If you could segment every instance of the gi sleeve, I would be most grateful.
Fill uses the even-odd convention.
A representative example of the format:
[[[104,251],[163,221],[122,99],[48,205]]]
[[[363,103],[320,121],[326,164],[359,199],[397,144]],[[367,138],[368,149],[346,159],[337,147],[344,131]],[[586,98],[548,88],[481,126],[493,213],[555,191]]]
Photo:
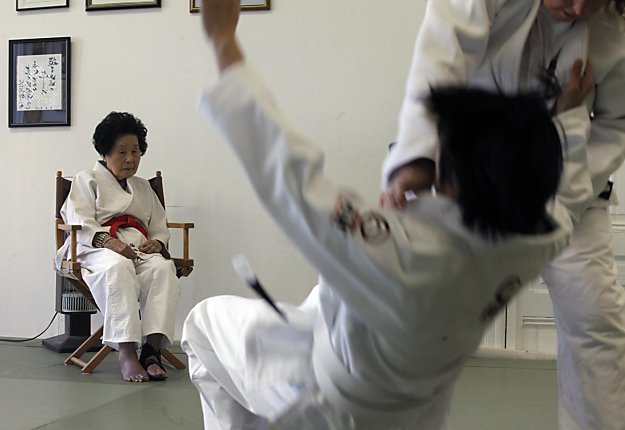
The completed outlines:
[[[366,233],[349,234],[350,208],[341,206],[342,197],[347,196],[323,176],[323,154],[292,129],[283,118],[265,87],[248,66],[238,65],[227,70],[216,88],[203,94],[199,106],[224,135],[241,162],[253,188],[277,225],[347,303],[370,320],[398,318],[396,310],[405,305],[406,285],[413,287],[411,298],[418,296],[418,288],[436,278],[445,260],[435,239],[411,244],[398,216],[392,211],[369,211],[351,192],[348,199],[360,213],[370,212],[373,217],[370,224],[363,223]],[[362,239],[365,234],[376,239],[369,242]],[[424,235],[432,239],[432,234],[423,228]]]
[[[108,228],[101,226],[96,220],[97,182],[89,172],[84,171],[78,173],[73,180],[71,188],[63,210],[63,217],[66,223],[82,225],[82,229],[77,232],[77,242],[85,246],[92,247],[93,238],[96,233],[101,232],[108,232]]]
[[[562,142],[564,163],[558,191],[556,197],[557,201],[564,206],[572,223],[575,223],[595,198],[592,185],[590,172],[588,168],[587,143],[591,127],[590,117],[585,106],[581,106],[574,109],[568,110],[560,114],[555,118],[555,122],[560,132],[560,137]],[[570,224],[567,220],[565,224]]]
[[[167,246],[170,238],[170,233],[167,224],[166,212],[158,199],[157,196],[148,184],[148,191],[151,197],[151,209],[150,220],[148,226],[148,239],[157,240],[166,246]]]
[[[435,125],[429,116],[423,102],[425,96],[429,94],[430,87],[438,85],[466,84],[470,76],[477,70],[484,58],[489,39],[491,22],[496,2],[489,0],[439,0],[428,2],[423,23],[420,28],[415,47],[405,95],[400,114],[397,141],[387,156],[382,169],[382,178],[383,188],[387,187],[390,175],[398,168],[418,158],[426,158],[433,159],[438,142],[438,137]]]

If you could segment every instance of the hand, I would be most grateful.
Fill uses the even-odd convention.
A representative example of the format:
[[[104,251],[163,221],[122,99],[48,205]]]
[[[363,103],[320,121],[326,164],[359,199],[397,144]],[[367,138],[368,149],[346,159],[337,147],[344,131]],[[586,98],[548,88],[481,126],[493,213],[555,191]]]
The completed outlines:
[[[129,246],[117,238],[113,238],[105,243],[104,247],[117,253],[131,260],[136,260],[137,256],[136,252]]]
[[[406,205],[406,200],[405,193],[410,190],[416,194],[428,190],[433,186],[435,175],[435,165],[433,161],[428,159],[423,158],[403,166],[398,169],[394,174],[386,190],[381,194],[379,202],[381,206],[396,209],[403,209]]]
[[[220,71],[224,70],[229,66],[244,59],[236,39],[236,32],[240,11],[240,0],[202,0],[201,10],[204,29],[206,34],[212,42]]]
[[[590,61],[587,62],[585,71],[582,74],[583,62],[580,60],[576,60],[571,69],[571,80],[563,87],[556,106],[556,113],[558,114],[577,107],[581,105],[583,101],[593,88],[595,84]]]
[[[160,253],[162,249],[162,246],[160,242],[156,240],[149,240],[145,242],[137,249],[142,252],[147,254]]]

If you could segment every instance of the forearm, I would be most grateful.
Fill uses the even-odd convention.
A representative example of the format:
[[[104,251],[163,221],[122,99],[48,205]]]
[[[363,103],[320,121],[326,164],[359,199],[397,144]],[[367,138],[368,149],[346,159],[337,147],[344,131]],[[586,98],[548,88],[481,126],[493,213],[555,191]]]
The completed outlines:
[[[584,106],[561,113],[556,119],[564,131],[565,135],[563,142],[564,161],[560,184],[557,195],[558,200],[566,207],[573,221],[577,220],[581,214],[593,201],[593,194],[590,173],[588,169],[587,143],[590,127],[590,121],[587,111]]]
[[[400,167],[420,158],[434,159],[438,144],[438,135],[434,121],[430,116],[424,102],[432,86],[465,85],[481,63],[489,40],[491,16],[494,12],[494,2],[489,0],[468,0],[458,2],[444,1],[428,2],[426,16],[421,26],[416,42],[411,66],[407,81],[406,90],[400,114],[397,143],[387,156],[383,166],[382,182],[385,189],[392,174]]]
[[[235,35],[231,34],[213,40],[213,47],[219,71],[222,73],[228,68],[240,62],[243,62],[244,57]]]

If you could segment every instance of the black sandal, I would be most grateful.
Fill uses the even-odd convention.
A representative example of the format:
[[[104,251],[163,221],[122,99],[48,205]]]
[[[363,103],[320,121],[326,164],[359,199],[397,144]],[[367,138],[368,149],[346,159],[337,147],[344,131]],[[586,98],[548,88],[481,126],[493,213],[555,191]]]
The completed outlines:
[[[139,361],[142,366],[147,372],[148,367],[154,364],[158,365],[166,374],[161,377],[155,377],[148,372],[151,379],[158,380],[162,380],[167,378],[167,374],[166,370],[163,365],[161,359],[161,352],[153,348],[150,344],[147,343],[142,346]]]

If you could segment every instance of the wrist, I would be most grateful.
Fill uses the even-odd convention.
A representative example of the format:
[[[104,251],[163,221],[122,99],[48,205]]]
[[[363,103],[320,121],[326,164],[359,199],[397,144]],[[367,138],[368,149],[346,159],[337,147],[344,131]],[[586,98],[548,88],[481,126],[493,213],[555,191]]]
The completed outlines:
[[[243,55],[234,34],[228,34],[222,36],[218,36],[213,39],[213,43],[218,65],[219,71],[222,73],[229,67],[239,62],[243,61]]]
[[[93,243],[94,247],[99,248],[104,248],[107,243],[114,239],[108,232],[99,232],[94,235]]]

